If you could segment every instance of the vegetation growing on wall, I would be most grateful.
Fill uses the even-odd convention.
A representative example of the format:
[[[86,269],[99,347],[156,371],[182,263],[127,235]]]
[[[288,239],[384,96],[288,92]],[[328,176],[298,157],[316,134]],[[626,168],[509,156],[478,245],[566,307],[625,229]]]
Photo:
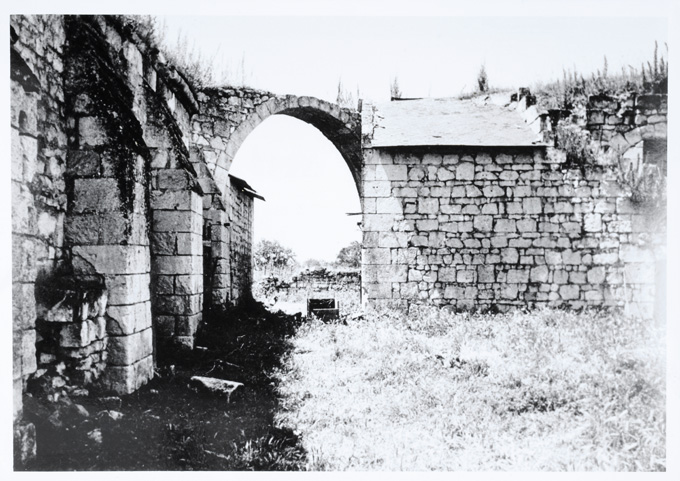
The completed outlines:
[[[85,102],[88,110],[87,114],[96,118],[102,123],[108,138],[107,145],[93,149],[99,154],[109,159],[114,168],[118,183],[125,215],[129,215],[133,209],[135,180],[140,173],[136,171],[137,155],[149,161],[149,153],[143,139],[142,129],[132,109],[133,103],[133,95],[121,74],[126,70],[116,63],[109,50],[109,45],[94,17],[86,16],[66,16],[65,27],[67,42],[65,49],[66,67],[65,93],[68,116],[75,117],[79,114],[74,111],[76,104]]]
[[[563,69],[563,79],[551,83],[535,85],[532,89],[537,98],[538,106],[545,109],[572,109],[580,105],[585,105],[589,96],[596,95],[624,96],[630,94],[668,93],[668,62],[659,51],[658,43],[655,43],[653,57],[647,62],[641,64],[640,68],[629,65],[617,73],[610,72],[607,57],[603,56],[603,67],[587,77],[575,70]]]

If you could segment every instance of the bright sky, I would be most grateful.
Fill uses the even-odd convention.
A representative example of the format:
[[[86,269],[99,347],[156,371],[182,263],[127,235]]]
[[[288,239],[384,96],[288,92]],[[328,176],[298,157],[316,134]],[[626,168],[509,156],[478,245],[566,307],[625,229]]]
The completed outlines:
[[[405,97],[453,96],[473,89],[480,66],[485,65],[491,87],[520,87],[561,78],[564,67],[587,75],[602,67],[606,54],[610,72],[620,72],[627,64],[636,67],[652,58],[655,40],[666,59],[667,12],[652,1],[634,17],[573,17],[347,16],[165,16],[160,19],[165,25],[169,43],[182,31],[206,59],[213,59],[215,72],[227,72],[227,80],[280,94],[310,95],[335,102],[339,79],[357,100],[357,87],[362,98],[377,101],[389,100],[389,84],[396,75]],[[356,223],[361,217],[347,217],[345,213],[360,211],[356,188],[340,154],[316,129],[293,118],[275,117],[263,122],[249,137],[237,155],[232,173],[244,178],[268,200],[256,203],[255,239],[277,239],[297,252],[300,261],[310,258],[333,260],[340,248],[361,237]],[[572,16],[589,12],[577,3],[568,11]]]

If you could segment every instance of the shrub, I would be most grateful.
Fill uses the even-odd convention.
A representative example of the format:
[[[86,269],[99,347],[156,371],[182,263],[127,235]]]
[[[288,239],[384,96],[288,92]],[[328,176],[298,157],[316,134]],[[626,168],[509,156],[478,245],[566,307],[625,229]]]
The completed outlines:
[[[484,64],[482,64],[478,73],[477,79],[478,89],[479,92],[484,93],[489,90],[488,79]]]

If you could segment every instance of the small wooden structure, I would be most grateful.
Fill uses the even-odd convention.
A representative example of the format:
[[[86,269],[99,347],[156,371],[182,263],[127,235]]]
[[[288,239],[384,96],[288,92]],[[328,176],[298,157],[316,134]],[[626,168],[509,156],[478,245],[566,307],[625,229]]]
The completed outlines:
[[[339,318],[340,302],[333,298],[319,299],[307,298],[307,316],[308,318],[313,316],[319,319],[327,321],[330,320],[338,320]]]

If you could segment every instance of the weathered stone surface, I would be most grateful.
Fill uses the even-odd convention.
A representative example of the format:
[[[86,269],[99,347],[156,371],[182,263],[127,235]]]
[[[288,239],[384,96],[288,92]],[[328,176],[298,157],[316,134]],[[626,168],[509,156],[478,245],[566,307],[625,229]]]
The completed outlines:
[[[157,175],[158,177],[158,188],[163,190],[178,191],[186,190],[192,187],[193,183],[191,175],[186,171],[182,169],[164,169],[158,171]]]
[[[193,383],[197,383],[210,391],[218,394],[227,396],[228,401],[233,393],[238,389],[243,387],[242,383],[220,379],[210,377],[194,376],[190,379]]]
[[[202,234],[202,216],[191,211],[181,211],[159,210],[154,210],[152,217],[152,230],[156,232],[189,232],[197,234]]]
[[[149,288],[150,278],[147,272],[144,274],[105,276],[105,281],[108,291],[108,305],[129,305],[146,302],[150,300],[150,293]]]
[[[112,366],[108,367],[104,374],[102,381],[104,388],[112,392],[120,395],[129,394],[138,389],[153,377],[153,359],[151,355],[131,365],[121,366]]]
[[[102,246],[77,246],[72,249],[74,266],[76,270],[85,273],[112,274],[141,274],[150,272],[150,262],[148,250],[143,246],[107,245]]]
[[[108,340],[108,346],[107,351],[109,364],[117,366],[126,366],[131,365],[151,355],[153,351],[153,338],[152,329],[149,328],[126,336],[110,336]]]
[[[72,206],[72,211],[76,213],[120,211],[122,208],[117,180],[112,178],[89,178],[85,179],[75,179],[73,188],[74,196],[74,200]]]
[[[176,274],[189,275],[203,272],[203,266],[202,257],[189,255],[181,256],[160,256],[160,255],[155,258],[152,266],[154,274],[165,274],[163,275]]]
[[[130,305],[109,305],[107,309],[107,332],[111,335],[127,335],[147,329],[152,325],[151,318],[151,303],[148,301]]]
[[[103,316],[95,319],[89,319],[83,322],[70,323],[63,326],[60,330],[60,346],[67,347],[77,348],[86,346],[95,341],[104,339],[106,336],[106,320]]]

